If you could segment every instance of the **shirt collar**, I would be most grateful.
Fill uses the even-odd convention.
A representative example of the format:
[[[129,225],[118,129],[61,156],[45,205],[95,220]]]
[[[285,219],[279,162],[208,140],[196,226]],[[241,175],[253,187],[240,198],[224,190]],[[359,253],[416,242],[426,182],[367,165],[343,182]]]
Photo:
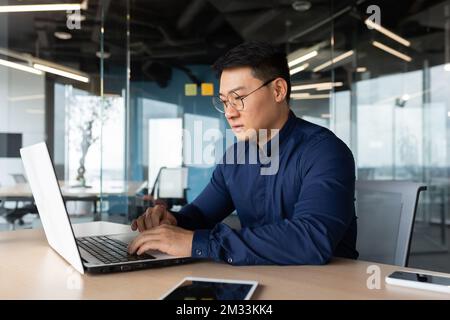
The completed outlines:
[[[289,109],[289,113],[287,121],[285,123],[278,133],[278,152],[282,152],[283,148],[291,133],[295,126],[296,121],[297,117],[296,116],[291,109],[290,111]],[[270,158],[272,149],[273,138],[269,140],[263,149],[267,154]]]
[[[297,118],[295,114],[294,114],[292,110],[289,110],[289,112],[288,119],[279,132],[279,140],[280,146],[285,143],[285,142],[289,137],[295,125]]]

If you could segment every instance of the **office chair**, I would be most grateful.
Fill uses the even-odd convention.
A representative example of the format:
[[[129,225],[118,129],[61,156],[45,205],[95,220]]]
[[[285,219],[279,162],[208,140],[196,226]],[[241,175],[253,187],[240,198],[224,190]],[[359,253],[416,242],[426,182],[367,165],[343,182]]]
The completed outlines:
[[[28,214],[32,213],[33,214],[38,214],[37,207],[32,203],[26,204],[21,207],[9,208],[4,207],[6,201],[0,200],[0,216],[3,216],[7,222],[9,226],[10,230],[14,230],[17,222],[20,225],[24,225],[23,217]]]
[[[402,181],[381,180],[377,181],[356,181],[356,210],[358,222],[357,249],[360,255],[358,259],[363,260],[396,265],[406,267],[408,262],[412,234],[419,196],[420,192],[426,190],[426,186],[421,183]]]
[[[155,199],[159,199],[163,201],[167,204],[168,208],[172,208],[174,206],[182,206],[187,204],[187,198],[186,193],[188,189],[187,185],[188,169],[187,167],[180,167],[172,168],[162,167],[159,172],[156,180],[152,190],[150,193]]]
[[[136,204],[131,215],[131,218],[139,216],[144,213],[147,208],[157,204],[164,204],[169,209],[173,209],[175,205],[180,207],[187,204],[187,193],[188,189],[187,185],[188,167],[179,167],[173,168],[161,167],[158,172],[157,176],[153,185],[150,189],[146,188],[141,189],[136,195]]]
[[[33,199],[30,201],[16,200],[0,201],[0,215],[4,217],[9,225],[11,230],[14,230],[17,222],[20,225],[24,225],[23,217],[28,214],[38,214],[38,212]],[[27,180],[23,174],[10,174],[14,180],[15,184],[23,184],[27,183]],[[14,208],[9,208],[5,207],[6,202],[15,202]]]

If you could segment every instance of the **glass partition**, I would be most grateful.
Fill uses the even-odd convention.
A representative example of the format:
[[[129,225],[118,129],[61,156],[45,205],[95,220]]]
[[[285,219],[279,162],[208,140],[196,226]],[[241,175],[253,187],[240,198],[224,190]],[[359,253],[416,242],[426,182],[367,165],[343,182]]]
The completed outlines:
[[[102,107],[99,88],[100,44],[101,11],[100,4],[84,3],[76,10],[60,7],[61,10],[48,12],[39,10],[33,6],[25,10],[3,10],[0,14],[0,176],[0,230],[36,227],[40,226],[39,217],[35,208],[18,150],[22,147],[45,141],[54,164],[56,175],[59,180],[69,214],[74,222],[89,221],[99,211],[101,164],[100,157],[102,124],[100,120]],[[0,5],[18,6],[23,5],[21,1],[0,1]]]
[[[158,189],[171,190],[172,186],[163,186],[164,177],[177,177],[180,196],[166,199],[174,211],[193,200],[209,181],[217,158],[231,141],[225,132],[228,127],[223,115],[215,110],[211,101],[219,89],[219,82],[211,68],[212,63],[230,48],[246,40],[270,41],[287,52],[293,86],[289,104],[297,116],[330,129],[350,147],[356,160],[358,180],[408,180],[424,182],[429,190],[421,194],[413,239],[411,263],[421,267],[422,253],[440,254],[448,251],[449,145],[448,141],[450,65],[450,1],[375,1],[229,1],[88,1],[77,11],[0,13],[0,168],[0,230],[39,226],[38,215],[30,209],[30,213],[13,219],[10,212],[33,203],[29,195],[14,198],[15,191],[27,185],[18,152],[20,147],[46,140],[72,221],[106,220],[126,223],[143,212],[149,204],[150,195],[158,197]],[[0,4],[20,4],[19,1],[0,1]]]

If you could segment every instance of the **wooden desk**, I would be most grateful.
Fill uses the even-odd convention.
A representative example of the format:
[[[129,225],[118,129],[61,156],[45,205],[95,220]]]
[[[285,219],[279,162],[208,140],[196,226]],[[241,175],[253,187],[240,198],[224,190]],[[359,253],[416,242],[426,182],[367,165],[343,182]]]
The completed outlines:
[[[185,276],[194,276],[250,280],[257,280],[260,284],[254,295],[254,299],[449,299],[450,295],[419,290],[385,285],[384,276],[397,269],[407,269],[388,265],[380,265],[382,278],[381,289],[368,290],[366,283],[368,278],[367,267],[373,263],[343,259],[336,259],[326,266],[252,266],[238,267],[212,262],[199,262],[183,265],[132,272],[101,275],[80,275],[74,270],[47,245],[43,230],[23,230],[11,232],[0,233],[0,299],[157,299]],[[103,222],[92,222],[73,226],[77,235],[105,234],[120,233],[128,230],[129,226]]]

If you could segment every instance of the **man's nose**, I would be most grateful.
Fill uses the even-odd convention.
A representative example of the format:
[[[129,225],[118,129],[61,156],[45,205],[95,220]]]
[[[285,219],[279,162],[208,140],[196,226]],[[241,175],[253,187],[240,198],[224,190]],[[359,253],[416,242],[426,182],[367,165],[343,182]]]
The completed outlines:
[[[230,106],[227,106],[225,110],[225,117],[228,119],[234,118],[238,116],[239,116],[239,111],[238,111],[234,108]]]

